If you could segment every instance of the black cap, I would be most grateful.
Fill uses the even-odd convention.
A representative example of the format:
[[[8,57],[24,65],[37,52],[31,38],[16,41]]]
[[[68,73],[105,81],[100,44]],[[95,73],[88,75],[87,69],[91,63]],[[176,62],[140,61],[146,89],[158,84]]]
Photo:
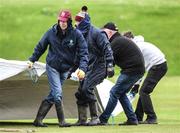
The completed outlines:
[[[109,22],[102,27],[110,30],[118,31],[118,29],[115,23],[111,22]]]

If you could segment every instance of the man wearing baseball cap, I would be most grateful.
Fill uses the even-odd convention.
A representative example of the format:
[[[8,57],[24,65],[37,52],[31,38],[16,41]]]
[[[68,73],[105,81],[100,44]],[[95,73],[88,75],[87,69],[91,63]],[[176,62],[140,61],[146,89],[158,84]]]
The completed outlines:
[[[46,127],[47,125],[42,122],[48,112],[54,103],[55,105],[60,128],[61,127],[68,127],[71,125],[67,123],[66,124],[65,120],[62,101],[62,87],[64,80],[66,80],[70,70],[76,65],[79,67],[77,74],[78,78],[82,80],[85,76],[86,70],[87,72],[88,60],[88,49],[87,44],[82,34],[77,30],[73,28],[72,23],[71,12],[67,10],[63,10],[59,13],[58,18],[58,23],[52,26],[44,35],[36,46],[32,55],[29,59],[28,63],[30,68],[32,67],[34,62],[39,60],[39,59],[44,52],[48,49],[48,53],[46,59],[46,70],[49,83],[50,89],[49,95],[43,100],[40,106],[35,120],[34,121],[33,125],[39,127]]]
[[[138,121],[136,115],[133,110],[132,106],[129,100],[126,95],[126,94],[132,87],[143,75],[145,71],[144,64],[144,62],[142,54],[138,47],[135,45],[133,41],[122,36],[118,31],[118,29],[116,25],[112,22],[109,22],[103,26],[103,30],[106,35],[111,43],[111,47],[113,51],[114,61],[117,66],[121,68],[121,73],[118,78],[115,85],[112,88],[110,92],[110,97],[106,107],[104,111],[100,116],[99,118],[100,120],[100,124],[105,125],[106,125],[111,114],[116,106],[119,100],[121,104],[127,117],[127,121],[119,125],[138,125]]]

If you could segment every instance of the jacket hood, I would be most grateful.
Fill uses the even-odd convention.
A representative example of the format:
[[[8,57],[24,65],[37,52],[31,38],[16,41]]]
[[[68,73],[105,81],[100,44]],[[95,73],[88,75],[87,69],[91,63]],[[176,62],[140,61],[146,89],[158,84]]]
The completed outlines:
[[[85,18],[78,24],[77,29],[81,31],[81,33],[85,36],[88,31],[89,31],[91,24],[90,20],[90,16],[87,14],[85,14]]]

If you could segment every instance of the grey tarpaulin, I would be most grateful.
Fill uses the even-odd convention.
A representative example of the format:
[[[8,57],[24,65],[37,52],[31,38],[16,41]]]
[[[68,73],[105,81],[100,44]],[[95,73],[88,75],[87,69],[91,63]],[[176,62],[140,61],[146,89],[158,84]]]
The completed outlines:
[[[10,120],[17,119],[33,119],[36,115],[39,106],[41,102],[47,95],[49,91],[49,88],[47,78],[45,74],[41,76],[36,84],[33,83],[29,77],[27,72],[23,72],[19,74],[10,78],[0,81],[0,120],[5,120],[12,119]],[[73,81],[71,80],[67,80],[63,88],[63,98],[65,110],[65,114],[67,118],[77,118],[76,100],[75,99],[74,94],[77,88],[78,82]],[[53,106],[51,110],[46,117],[51,118],[56,118],[56,111],[55,113],[54,108]]]
[[[40,62],[35,62],[33,66],[33,71],[34,69],[37,76],[33,76],[34,72],[30,69],[28,67],[27,61],[9,60],[4,59],[0,58],[0,120],[7,120],[28,119],[34,119],[37,113],[37,111],[42,100],[48,95],[49,89],[47,78],[46,74],[42,74],[45,72],[45,64]],[[74,94],[76,91],[79,83],[71,80],[67,80],[64,84],[63,89],[63,103],[64,101],[65,114],[66,118],[77,118],[77,113],[76,100]],[[56,113],[53,107],[50,111],[47,116],[49,118],[57,118]],[[39,79],[37,83],[33,83],[32,80],[35,81],[38,77]],[[29,74],[27,73],[30,72]]]

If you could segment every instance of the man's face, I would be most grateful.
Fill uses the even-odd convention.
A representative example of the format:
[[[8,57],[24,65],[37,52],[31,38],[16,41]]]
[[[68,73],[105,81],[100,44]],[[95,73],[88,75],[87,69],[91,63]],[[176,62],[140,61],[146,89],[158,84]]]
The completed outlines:
[[[107,35],[109,40],[110,40],[110,38],[118,31],[111,30],[106,28],[102,29],[105,31]]]
[[[59,21],[59,24],[62,30],[66,30],[68,26],[67,22]]]
[[[106,29],[103,29],[106,33],[108,37],[109,40],[110,38],[112,35],[112,34],[111,30],[104,28]]]

